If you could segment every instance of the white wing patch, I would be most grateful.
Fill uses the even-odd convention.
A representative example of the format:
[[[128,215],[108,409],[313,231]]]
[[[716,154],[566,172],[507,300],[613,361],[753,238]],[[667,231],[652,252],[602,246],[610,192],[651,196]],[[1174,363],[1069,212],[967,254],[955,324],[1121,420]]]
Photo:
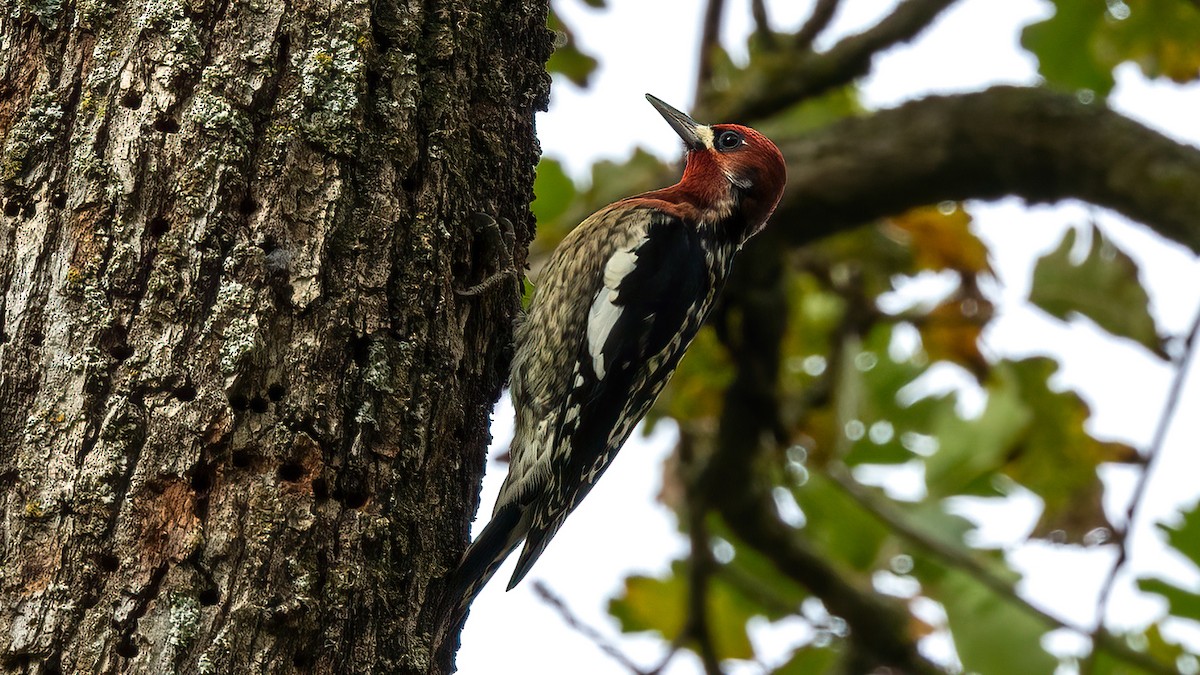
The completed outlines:
[[[633,244],[631,248],[617,251],[608,260],[604,269],[603,286],[596,295],[589,311],[587,331],[588,353],[592,358],[594,371],[599,379],[604,379],[606,372],[603,349],[611,332],[621,315],[623,308],[615,304],[618,295],[617,290],[625,277],[636,268],[637,256],[636,249],[645,241],[644,237]]]

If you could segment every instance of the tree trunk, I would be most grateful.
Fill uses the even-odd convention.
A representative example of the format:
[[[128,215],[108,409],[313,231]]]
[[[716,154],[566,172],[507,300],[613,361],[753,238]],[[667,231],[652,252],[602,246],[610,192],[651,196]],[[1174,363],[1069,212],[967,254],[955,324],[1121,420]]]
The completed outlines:
[[[518,308],[516,275],[503,275],[510,247],[519,270],[534,226],[528,210],[537,151],[532,115],[547,102],[545,1],[323,2],[168,0],[14,0],[0,17],[3,220],[0,243],[0,671],[36,673],[446,672],[449,659],[433,662],[443,578],[458,560],[476,504],[490,409],[505,378],[511,322]],[[512,246],[477,211],[511,219],[518,245]],[[470,297],[455,292],[499,271],[499,282]]]

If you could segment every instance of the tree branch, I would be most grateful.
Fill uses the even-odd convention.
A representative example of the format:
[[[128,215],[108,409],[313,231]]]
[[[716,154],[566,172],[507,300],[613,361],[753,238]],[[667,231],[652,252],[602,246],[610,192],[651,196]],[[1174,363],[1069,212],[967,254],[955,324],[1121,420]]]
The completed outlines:
[[[769,15],[765,4],[765,0],[752,0],[751,9],[755,27],[754,33],[759,39],[769,46],[773,47],[775,43],[774,31],[772,30]]]
[[[723,675],[714,647],[708,616],[708,591],[710,579],[715,567],[706,520],[708,504],[699,485],[701,470],[690,443],[682,439],[679,445],[680,464],[679,468],[686,495],[686,511],[691,552],[687,583],[687,618],[681,637],[694,643],[703,665],[706,675]]]
[[[724,5],[724,0],[708,0],[706,7],[701,37],[695,96],[697,104],[701,101],[712,77],[714,52],[720,45],[720,29]]]
[[[1034,88],[996,87],[978,93],[931,97],[865,117],[844,120],[805,137],[780,142],[789,170],[788,186],[774,222],[796,224],[786,229],[789,244],[799,245],[878,217],[945,200],[992,199],[1014,194],[1034,203],[1074,198],[1112,209],[1197,252],[1200,245],[1200,150],[1174,141],[1100,105],[1083,105],[1072,97]]]
[[[796,49],[803,51],[810,51],[814,41],[826,28],[834,16],[840,4],[840,0],[818,0],[810,16],[794,37],[794,45]]]
[[[746,86],[731,89],[721,102],[713,102],[713,110],[721,120],[742,120],[763,119],[798,102],[851,82],[869,72],[872,59],[876,53],[915,37],[955,0],[906,0],[895,9],[893,13],[865,32],[847,37],[825,52],[819,54],[806,50],[788,49],[756,62],[756,71]]]
[[[787,311],[779,233],[767,232],[747,248],[729,283],[717,321],[718,333],[729,348],[738,373],[726,392],[715,451],[707,464],[702,487],[735,536],[771,559],[778,569],[820,598],[830,612],[845,619],[851,630],[852,653],[870,662],[854,664],[853,672],[867,672],[883,664],[907,673],[931,674],[943,672],[921,656],[909,633],[907,612],[894,602],[853,581],[852,576],[823,560],[778,514],[768,482],[762,479],[758,466],[765,457],[763,438],[774,439],[778,406],[774,393]],[[722,315],[739,314],[741,320],[721,322]]]

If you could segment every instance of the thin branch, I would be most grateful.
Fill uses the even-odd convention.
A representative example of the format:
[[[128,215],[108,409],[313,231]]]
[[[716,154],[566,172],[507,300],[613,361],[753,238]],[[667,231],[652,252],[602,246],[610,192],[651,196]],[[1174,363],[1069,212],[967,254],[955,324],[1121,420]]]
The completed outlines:
[[[884,500],[868,492],[852,477],[844,466],[832,465],[827,468],[827,474],[842,490],[865,510],[901,537],[943,561],[966,572],[998,596],[1054,628],[1063,628],[1085,635],[1091,633],[1094,641],[1099,642],[1110,655],[1152,673],[1164,675],[1177,675],[1178,671],[1155,660],[1145,653],[1135,651],[1122,641],[1103,631],[1089,632],[1086,628],[1070,623],[1035,606],[1020,596],[1013,585],[996,575],[972,554],[944,543],[912,526],[909,522]]]
[[[764,0],[752,0],[751,7],[753,20],[755,25],[754,34],[763,44],[769,48],[774,48],[775,44],[775,36]]]
[[[840,0],[818,0],[810,16],[794,37],[794,46],[801,51],[810,51],[814,42],[831,22],[840,4]]]
[[[713,69],[713,61],[716,50],[720,47],[720,31],[724,5],[724,0],[708,0],[706,7],[701,37],[699,59],[695,92],[697,107],[703,98],[703,93],[708,87],[712,77]]]
[[[1196,348],[1197,337],[1200,333],[1200,311],[1198,311],[1185,340],[1185,350],[1178,361],[1165,406],[1159,419],[1150,445],[1146,454],[1142,472],[1136,484],[1125,514],[1125,518],[1118,533],[1119,549],[1118,556],[1104,582],[1097,602],[1096,619],[1096,631],[1103,630],[1108,607],[1118,574],[1130,558],[1129,536],[1144,499],[1151,475],[1161,455],[1167,434],[1177,413],[1183,390]]]
[[[713,110],[721,120],[754,120],[768,117],[803,100],[847,84],[869,72],[874,55],[888,48],[912,39],[926,28],[939,14],[957,0],[905,0],[889,15],[867,31],[843,39],[827,51],[819,54],[806,51],[763,62],[755,76],[753,90],[735,89],[724,100],[726,104]]]
[[[622,652],[605,636],[598,630],[582,622],[566,605],[562,598],[552,591],[547,585],[540,581],[534,581],[533,590],[537,595],[560,615],[566,625],[582,635],[593,643],[602,651],[635,675],[653,675],[654,671],[645,671]]]

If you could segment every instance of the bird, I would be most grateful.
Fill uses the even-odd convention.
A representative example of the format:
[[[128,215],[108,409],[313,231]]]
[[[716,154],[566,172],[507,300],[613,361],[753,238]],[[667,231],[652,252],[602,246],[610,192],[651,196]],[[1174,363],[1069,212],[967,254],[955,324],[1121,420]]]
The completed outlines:
[[[449,585],[455,622],[464,620],[469,605],[507,557],[524,541],[508,590],[523,580],[570,514],[595,485],[663,389],[712,308],[729,275],[736,254],[748,240],[760,232],[780,201],[786,180],[786,162],[777,146],[756,130],[736,124],[703,125],[649,93],[646,98],[682,140],[687,154],[682,178],[675,185],[622,199],[595,212],[565,237],[542,270],[525,319],[517,326],[509,389],[517,413],[508,469],[489,523],[464,553]]]

